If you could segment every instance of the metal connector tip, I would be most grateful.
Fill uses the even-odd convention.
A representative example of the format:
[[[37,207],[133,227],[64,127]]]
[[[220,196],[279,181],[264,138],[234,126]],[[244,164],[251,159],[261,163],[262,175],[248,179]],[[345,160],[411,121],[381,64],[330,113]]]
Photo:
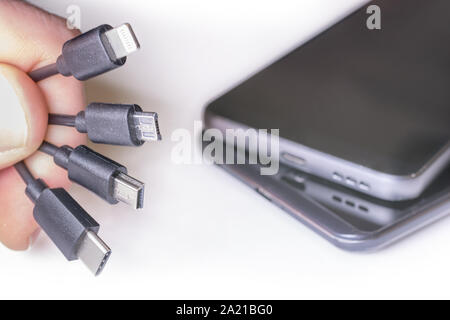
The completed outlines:
[[[140,45],[132,28],[129,23],[125,23],[125,24],[105,32],[105,35],[108,40],[117,60],[127,56],[136,51],[140,49]]]
[[[114,179],[114,198],[119,201],[123,202],[132,206],[136,209],[140,209],[143,208],[144,196],[144,183],[141,182],[123,173],[119,173]]]
[[[91,231],[88,231],[82,241],[78,250],[78,257],[92,272],[96,276],[100,274],[104,268],[111,254],[111,250],[103,241],[98,235]]]
[[[137,112],[133,115],[133,119],[136,131],[137,138],[141,141],[157,141],[162,139],[159,128],[158,118],[158,114],[154,112]]]

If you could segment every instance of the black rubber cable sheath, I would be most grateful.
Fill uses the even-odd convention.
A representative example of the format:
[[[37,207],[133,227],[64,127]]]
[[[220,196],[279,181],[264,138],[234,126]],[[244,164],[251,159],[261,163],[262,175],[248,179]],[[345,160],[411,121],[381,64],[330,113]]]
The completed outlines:
[[[75,122],[76,116],[69,115],[53,114],[49,114],[48,124],[53,125],[58,125],[71,127],[75,127]]]
[[[19,174],[25,183],[28,185],[34,182],[35,180],[35,179],[32,174],[29,170],[25,163],[23,161],[16,163],[14,166],[16,170]]]
[[[59,149],[58,147],[52,144],[45,141],[44,141],[40,147],[39,150],[49,155],[53,156]]]
[[[49,65],[35,70],[28,73],[28,74],[33,81],[38,82],[44,79],[54,75],[59,74],[58,68],[56,63]]]

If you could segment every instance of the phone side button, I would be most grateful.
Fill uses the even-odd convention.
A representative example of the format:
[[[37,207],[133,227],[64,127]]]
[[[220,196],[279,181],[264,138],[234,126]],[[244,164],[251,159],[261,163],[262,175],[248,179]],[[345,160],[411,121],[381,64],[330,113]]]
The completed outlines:
[[[334,172],[332,176],[333,180],[340,182],[343,181],[343,176],[340,174],[336,172]]]
[[[359,183],[359,188],[364,191],[368,191],[370,190],[370,186],[366,183],[362,182]]]
[[[298,156],[287,153],[282,153],[282,157],[287,161],[297,165],[300,166],[304,166],[306,165],[306,161],[305,159]]]
[[[346,180],[345,179],[347,185],[354,187],[357,185],[357,181],[354,179],[350,177],[347,177]]]
[[[272,195],[264,189],[260,188],[256,188],[255,191],[268,200],[272,202]]]

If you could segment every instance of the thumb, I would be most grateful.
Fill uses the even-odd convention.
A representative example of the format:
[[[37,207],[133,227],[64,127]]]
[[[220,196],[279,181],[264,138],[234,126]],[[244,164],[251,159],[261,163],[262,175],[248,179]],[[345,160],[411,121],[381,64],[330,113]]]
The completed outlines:
[[[24,159],[33,153],[40,145],[45,135],[47,124],[47,113],[45,100],[38,86],[29,78],[27,74],[13,66],[0,63],[0,169],[10,166],[19,161]]]

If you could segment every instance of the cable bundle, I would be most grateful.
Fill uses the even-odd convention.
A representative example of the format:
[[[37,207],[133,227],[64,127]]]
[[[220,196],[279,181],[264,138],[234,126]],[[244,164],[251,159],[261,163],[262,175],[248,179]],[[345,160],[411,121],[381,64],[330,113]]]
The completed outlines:
[[[96,276],[102,271],[111,253],[110,249],[97,234],[99,230],[99,224],[62,188],[50,189],[43,180],[34,178],[23,161],[16,164],[15,168],[26,184],[25,194],[34,202],[33,216],[40,226],[69,261],[81,259]],[[54,75],[73,76],[79,80],[86,80],[124,65],[128,55],[138,50],[140,46],[130,25],[124,24],[116,28],[106,25],[101,25],[66,42],[62,49],[62,53],[54,64],[30,72],[29,76],[37,82]],[[51,156],[57,165],[67,170],[69,179],[92,191],[110,204],[116,204],[120,201],[130,205],[137,210],[143,208],[144,183],[128,175],[125,167],[83,145],[73,148],[66,146],[59,147],[44,141],[39,150]],[[133,146],[140,146],[147,141],[161,141],[157,112],[145,112],[137,105],[92,103],[76,115],[49,114],[49,125],[59,125],[73,127],[79,132],[86,133],[91,142],[114,145]]]

